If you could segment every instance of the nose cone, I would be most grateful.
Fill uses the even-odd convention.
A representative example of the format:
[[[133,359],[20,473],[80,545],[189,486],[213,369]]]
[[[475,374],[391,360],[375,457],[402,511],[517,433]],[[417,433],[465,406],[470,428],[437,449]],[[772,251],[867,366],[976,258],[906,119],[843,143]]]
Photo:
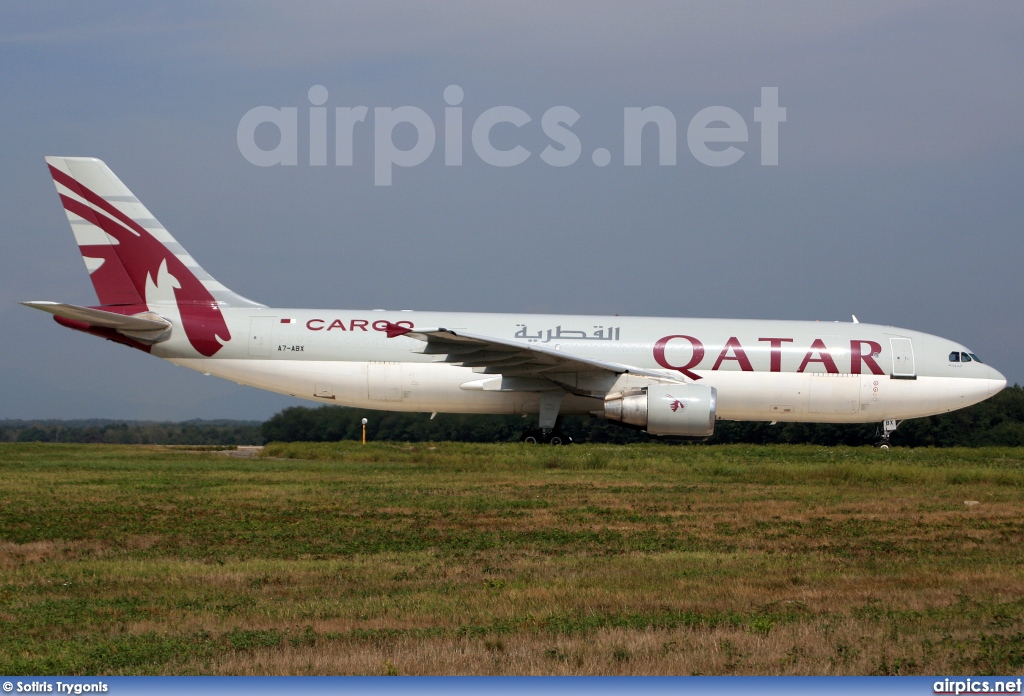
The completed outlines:
[[[1003,390],[1006,386],[1006,378],[998,371],[995,368],[989,367],[990,374],[989,379],[991,386],[989,396],[993,396]]]

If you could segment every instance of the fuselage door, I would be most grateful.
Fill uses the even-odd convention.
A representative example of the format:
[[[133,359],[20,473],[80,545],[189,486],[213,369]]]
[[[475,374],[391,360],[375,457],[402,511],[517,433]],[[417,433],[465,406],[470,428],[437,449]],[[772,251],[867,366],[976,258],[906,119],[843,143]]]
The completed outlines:
[[[252,317],[250,320],[250,330],[248,338],[248,355],[255,357],[269,357],[272,343],[272,334],[276,317]]]
[[[895,378],[912,379],[916,377],[915,364],[911,338],[898,337],[891,337],[890,342],[893,358],[893,370],[891,376]]]
[[[394,362],[369,362],[368,366],[367,375],[368,399],[376,401],[402,401],[402,364]]]

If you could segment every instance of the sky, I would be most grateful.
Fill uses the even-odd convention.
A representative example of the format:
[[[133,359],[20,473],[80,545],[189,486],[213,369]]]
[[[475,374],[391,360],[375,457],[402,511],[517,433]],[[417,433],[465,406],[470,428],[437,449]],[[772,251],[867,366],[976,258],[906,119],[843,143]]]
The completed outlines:
[[[1021,262],[1024,258],[1024,4],[1017,2],[534,2],[182,2],[163,7],[131,2],[8,2],[0,6],[0,321],[0,418],[262,419],[300,401],[207,377],[62,327],[17,301],[97,302],[42,157],[46,155],[95,156],[105,161],[208,272],[237,293],[272,306],[644,315],[861,321],[927,331],[965,344],[1015,383],[1024,382]],[[295,165],[258,166],[247,159],[239,124],[256,107],[296,110]],[[660,107],[676,121],[675,164],[660,164],[656,125],[644,128],[638,166],[626,165],[625,109]],[[472,131],[494,107],[513,107],[531,119],[521,125],[497,123],[488,138],[496,150],[524,149],[530,156],[516,166],[496,166],[478,151]],[[419,165],[391,167],[391,185],[378,185],[382,163],[429,144],[410,122],[384,130],[385,110],[412,107],[428,117],[436,140]],[[764,123],[755,120],[764,88],[775,88],[787,116],[778,126],[777,165],[766,164]],[[568,112],[579,114],[570,128],[581,151],[567,166],[553,166],[541,154],[565,147],[543,116]],[[368,115],[351,130],[352,165],[336,164],[335,109],[363,106]],[[329,125],[325,166],[311,164],[310,94],[315,85]],[[690,142],[709,106],[736,115],[748,137],[716,120],[708,132],[731,142]],[[446,108],[461,109],[462,164],[447,166]],[[245,136],[260,150],[275,151],[277,127],[263,122]],[[709,167],[700,149],[740,151],[735,163]],[[451,84],[462,88],[461,102],[450,108],[444,94]]]

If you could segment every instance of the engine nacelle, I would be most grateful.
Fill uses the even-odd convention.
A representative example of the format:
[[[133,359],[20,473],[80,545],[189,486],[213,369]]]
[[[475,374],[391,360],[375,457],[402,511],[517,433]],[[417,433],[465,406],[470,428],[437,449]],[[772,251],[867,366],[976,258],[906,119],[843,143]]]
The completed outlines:
[[[692,384],[678,384],[672,385],[652,384],[646,387],[610,394],[605,397],[604,412],[607,419],[642,429],[653,435],[696,437],[707,437],[713,434],[716,412],[717,389],[711,386]]]

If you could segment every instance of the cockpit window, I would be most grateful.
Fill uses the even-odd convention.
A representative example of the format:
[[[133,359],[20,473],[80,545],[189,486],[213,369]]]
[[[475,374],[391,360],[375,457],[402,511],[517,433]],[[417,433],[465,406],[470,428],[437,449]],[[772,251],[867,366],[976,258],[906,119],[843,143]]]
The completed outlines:
[[[949,362],[956,363],[960,362],[960,355],[959,351],[952,351],[949,356]]]
[[[962,351],[961,356],[961,361],[966,363],[967,362],[971,362],[971,356],[967,353]]]
[[[972,353],[968,354],[972,357],[975,362],[982,363],[980,359],[976,354]]]

